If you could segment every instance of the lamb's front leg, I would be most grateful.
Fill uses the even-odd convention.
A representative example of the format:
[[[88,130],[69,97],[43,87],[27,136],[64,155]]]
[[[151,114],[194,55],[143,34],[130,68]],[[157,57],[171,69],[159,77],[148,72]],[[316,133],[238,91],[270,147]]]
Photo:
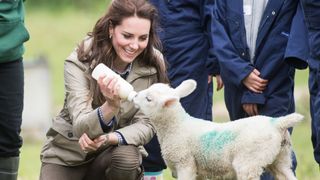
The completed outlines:
[[[177,179],[180,180],[196,180],[197,174],[197,172],[196,167],[194,163],[182,163],[184,164],[180,164],[176,167],[177,171]]]

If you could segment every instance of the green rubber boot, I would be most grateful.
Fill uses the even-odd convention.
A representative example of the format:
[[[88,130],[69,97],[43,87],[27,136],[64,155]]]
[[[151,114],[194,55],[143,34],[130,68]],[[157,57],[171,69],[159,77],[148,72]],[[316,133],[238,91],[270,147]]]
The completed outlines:
[[[17,180],[18,173],[19,161],[19,157],[0,157],[0,180]]]

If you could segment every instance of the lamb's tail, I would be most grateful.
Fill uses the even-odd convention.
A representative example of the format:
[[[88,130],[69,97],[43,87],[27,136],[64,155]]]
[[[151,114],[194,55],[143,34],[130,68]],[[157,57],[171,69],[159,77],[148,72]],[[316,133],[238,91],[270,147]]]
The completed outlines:
[[[277,126],[278,128],[283,130],[292,127],[299,122],[301,122],[303,120],[304,116],[300,114],[296,113],[294,113],[284,116],[272,119],[275,121],[276,128]]]

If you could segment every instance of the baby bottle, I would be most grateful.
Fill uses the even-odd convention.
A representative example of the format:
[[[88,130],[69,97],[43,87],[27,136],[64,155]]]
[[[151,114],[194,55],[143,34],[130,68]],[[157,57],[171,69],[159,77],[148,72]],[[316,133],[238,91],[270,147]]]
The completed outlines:
[[[107,76],[112,76],[116,77],[118,81],[117,82],[119,85],[119,90],[118,95],[119,93],[120,98],[125,99],[129,101],[133,101],[132,100],[137,93],[138,92],[135,92],[132,85],[126,81],[119,75],[113,71],[108,67],[102,63],[99,63],[94,69],[92,73],[92,77],[97,80],[98,80],[98,78],[102,76],[109,77]]]

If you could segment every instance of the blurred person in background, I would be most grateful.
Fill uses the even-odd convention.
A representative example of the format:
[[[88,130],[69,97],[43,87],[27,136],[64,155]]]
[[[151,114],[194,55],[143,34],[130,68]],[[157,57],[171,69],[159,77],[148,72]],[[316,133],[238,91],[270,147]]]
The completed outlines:
[[[98,82],[91,77],[92,70],[101,62],[117,73],[134,87],[136,91],[144,90],[156,82],[168,83],[165,63],[161,53],[156,49],[161,49],[160,41],[155,31],[157,24],[157,12],[154,6],[143,0],[112,0],[107,13],[99,19],[91,32],[74,52],[66,59],[64,69],[65,91],[66,91],[64,105],[59,114],[53,119],[53,123],[47,134],[47,140],[42,149],[41,156],[42,165],[40,175],[40,180],[99,180],[103,179],[114,180],[139,180],[143,177],[142,156],[148,155],[142,145],[148,143],[154,135],[155,131],[148,118],[137,109],[132,102],[121,100],[118,94],[117,80],[113,77],[100,77]]]
[[[212,28],[212,15],[214,4],[214,0],[188,0],[184,1],[168,0],[163,1],[155,0],[150,0],[158,9],[160,17],[160,28],[158,32],[163,45],[163,54],[168,63],[168,75],[172,86],[176,87],[183,81],[187,79],[194,79],[197,83],[197,88],[193,93],[181,100],[182,105],[191,116],[212,121],[212,104],[213,88],[212,77],[216,75],[217,81],[217,90],[221,89],[223,84],[219,75],[219,66],[212,51],[212,38],[211,34]],[[162,179],[162,171],[166,166],[161,156],[158,140],[155,136],[145,147],[150,156],[143,158],[143,164],[145,168],[145,180],[154,179]]]
[[[309,81],[310,103],[310,112],[312,121],[311,126],[311,130],[312,134],[311,138],[314,150],[314,157],[317,163],[320,165],[320,0],[300,0],[302,1],[305,18],[306,25],[308,30],[308,36],[309,42],[310,56],[308,60],[309,64]]]
[[[24,92],[24,79],[23,60],[24,48],[23,44],[29,39],[29,34],[24,25],[24,4],[23,0],[2,0],[0,3],[0,180],[16,180],[18,175],[20,149],[22,145],[22,139],[20,135],[22,119]]]
[[[307,40],[305,35],[306,31],[303,21],[303,17],[299,1],[275,0],[215,0],[216,6],[214,13],[215,18],[214,23],[213,36],[213,46],[220,65],[220,73],[225,86],[225,102],[231,120],[235,120],[256,115],[264,115],[274,117],[283,116],[295,112],[294,93],[294,83],[295,67],[300,69],[307,68]],[[274,179],[270,174],[264,173],[261,179]],[[293,152],[292,166],[294,171],[297,165],[295,157]]]

